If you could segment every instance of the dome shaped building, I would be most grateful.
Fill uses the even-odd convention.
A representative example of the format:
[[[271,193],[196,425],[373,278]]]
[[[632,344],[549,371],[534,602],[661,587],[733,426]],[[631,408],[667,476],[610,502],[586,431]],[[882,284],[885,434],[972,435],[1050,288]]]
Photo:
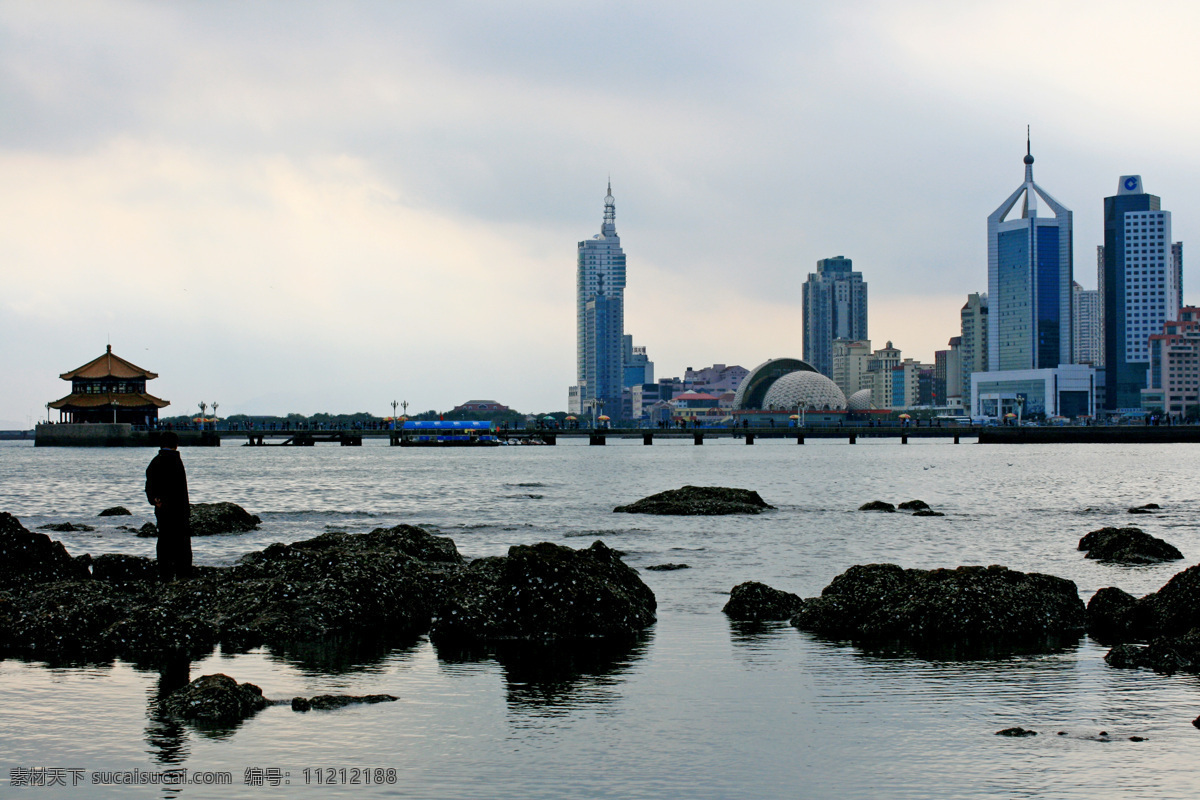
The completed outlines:
[[[856,392],[849,397],[847,401],[847,410],[851,412],[863,412],[871,410],[874,408],[871,389],[863,389]]]
[[[776,411],[794,411],[801,408],[813,411],[844,411],[846,407],[846,399],[840,389],[832,380],[817,372],[797,371],[785,375],[773,382],[765,395],[762,409]]]

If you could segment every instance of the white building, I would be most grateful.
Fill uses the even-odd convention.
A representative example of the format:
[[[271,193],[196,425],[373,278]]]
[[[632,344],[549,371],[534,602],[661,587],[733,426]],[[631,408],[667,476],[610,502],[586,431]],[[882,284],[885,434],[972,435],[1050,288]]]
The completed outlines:
[[[1094,366],[1103,366],[1103,335],[1100,320],[1101,303],[1098,290],[1085,290],[1076,281],[1073,285],[1074,299],[1073,303],[1074,351],[1073,362],[1077,364],[1090,364]]]
[[[1054,368],[1035,370],[1011,370],[1000,372],[975,373],[972,377],[971,416],[998,419],[1009,413],[1021,414],[1026,418],[1043,414],[1047,417],[1061,416],[1071,418],[1096,416],[1096,377],[1094,368],[1087,365],[1064,365]]]
[[[575,386],[568,390],[568,407],[572,413],[579,414],[594,406],[597,401],[620,414],[623,384],[624,317],[623,312],[623,293],[626,283],[626,261],[615,226],[615,204],[610,183],[604,200],[605,206],[601,232],[592,238],[578,243],[577,268],[577,378]]]

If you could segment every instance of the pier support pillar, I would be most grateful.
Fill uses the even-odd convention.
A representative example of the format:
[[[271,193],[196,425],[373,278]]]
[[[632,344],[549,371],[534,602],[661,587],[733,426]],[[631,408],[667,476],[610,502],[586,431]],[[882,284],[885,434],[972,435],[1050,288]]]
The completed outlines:
[[[856,444],[857,435],[854,433],[849,434],[848,443],[852,445]]]
[[[643,434],[643,445],[653,445],[653,433],[647,432]]]
[[[799,445],[805,445],[805,435],[802,431],[801,433],[797,433],[796,438],[796,443]]]
[[[605,436],[598,434],[590,434],[589,437],[589,445],[596,446],[602,446],[606,444]]]
[[[956,434],[953,438],[953,443],[956,444],[960,444],[959,439],[960,439],[959,435]]]
[[[754,433],[747,432],[745,435],[745,444],[750,445],[754,444],[755,437]]]
[[[694,445],[703,445],[703,433],[699,432],[695,432],[693,435]]]
[[[908,443],[908,435],[906,434],[902,434],[901,439],[901,444],[907,445]]]

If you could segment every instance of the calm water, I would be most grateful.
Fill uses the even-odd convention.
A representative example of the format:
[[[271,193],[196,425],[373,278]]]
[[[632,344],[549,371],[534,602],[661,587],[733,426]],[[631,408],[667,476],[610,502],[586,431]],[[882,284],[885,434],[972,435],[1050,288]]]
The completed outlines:
[[[259,532],[194,540],[199,563],[228,564],[247,551],[340,529],[355,532],[406,522],[449,534],[467,557],[504,553],[509,545],[549,540],[582,548],[598,538],[623,551],[659,598],[659,622],[633,647],[579,655],[568,664],[508,654],[468,662],[441,657],[425,638],[389,652],[216,653],[191,667],[191,677],[218,671],[260,685],[267,696],[386,692],[400,697],[397,703],[300,714],[271,706],[235,730],[215,737],[153,717],[158,674],[123,664],[63,667],[9,660],[0,663],[0,796],[23,796],[7,782],[15,766],[154,771],[172,767],[233,772],[233,787],[28,789],[30,796],[142,797],[669,798],[772,798],[1195,797],[1200,783],[1199,678],[1107,669],[1102,647],[1085,638],[1062,653],[984,661],[941,662],[817,640],[782,624],[753,628],[733,625],[719,612],[732,585],[754,579],[810,597],[852,564],[888,561],[915,568],[995,563],[1076,580],[1084,597],[1109,584],[1139,594],[1156,589],[1186,565],[1200,562],[1200,448],[1177,445],[991,447],[942,443],[757,442],[655,443],[628,441],[597,448],[567,441],[556,447],[431,451],[386,446],[184,449],[193,501],[233,501],[264,518]],[[152,519],[140,488],[150,450],[35,449],[25,443],[1,443],[0,506],[32,529],[49,522],[86,522],[94,533],[58,534],[72,552],[152,554],[153,543],[115,528]],[[754,518],[658,518],[611,514],[612,506],[686,483],[754,488],[779,510]],[[1086,561],[1075,548],[1080,536],[1101,526],[1134,523],[1178,546],[1188,558],[1182,566],[1123,568]],[[395,785],[305,785],[304,768],[379,767],[396,769]],[[855,513],[866,500],[925,499],[946,518]],[[246,768],[276,767],[291,773],[287,787],[243,786]],[[1129,517],[1126,507],[1153,500],[1165,506],[1160,517]],[[994,731],[1016,724],[1042,733],[1026,740],[996,737]],[[120,503],[135,517],[96,519],[99,510]],[[645,566],[685,562],[688,570],[653,572]]]

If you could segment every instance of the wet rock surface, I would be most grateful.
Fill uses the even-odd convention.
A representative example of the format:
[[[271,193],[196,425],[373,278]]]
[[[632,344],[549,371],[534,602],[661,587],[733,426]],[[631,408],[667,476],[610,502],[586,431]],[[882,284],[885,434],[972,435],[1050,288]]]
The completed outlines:
[[[69,523],[52,523],[39,526],[37,530],[45,530],[53,532],[91,532],[96,529],[91,526],[83,524],[75,524]]]
[[[663,563],[665,564],[652,565],[645,568],[649,571],[673,571],[686,569],[690,569],[690,565],[683,563]]]
[[[173,692],[162,701],[161,708],[164,713],[204,725],[223,726],[236,724],[250,717],[269,704],[259,687],[250,683],[239,684],[231,677],[219,673],[199,677],[184,687]]]
[[[642,499],[630,504],[616,507],[613,512],[665,515],[688,515],[703,516],[737,514],[758,514],[775,507],[768,504],[753,490],[719,487],[698,487],[689,485],[676,490],[668,490]]]
[[[73,559],[61,543],[53,540],[48,535],[27,531],[16,517],[0,511],[0,590],[41,582],[87,578],[87,567]]]
[[[815,633],[854,639],[903,641],[934,644],[957,642],[1047,644],[1055,637],[1077,635],[1085,628],[1085,608],[1072,581],[1038,573],[1022,573],[999,566],[974,566],[933,570],[905,569],[893,564],[856,565],[835,578],[817,598],[806,599],[790,623],[797,628]]]
[[[729,600],[721,611],[733,619],[743,621],[786,620],[796,614],[805,601],[797,595],[773,588],[763,583],[750,581],[739,584],[731,590]]]
[[[1098,638],[1117,641],[1147,641],[1160,636],[1182,636],[1200,625],[1200,564],[1176,574],[1158,591],[1136,599],[1116,588],[1107,587],[1098,591],[1088,606],[1088,631]]]
[[[1115,668],[1147,668],[1165,674],[1173,674],[1177,672],[1200,673],[1200,627],[1182,636],[1167,636],[1154,638],[1148,645],[1128,644],[1119,644],[1112,648],[1105,656],[1106,663]]]
[[[1128,508],[1128,513],[1133,514],[1151,514],[1162,509],[1158,503],[1148,503],[1141,506]]]
[[[1029,737],[1038,735],[1037,731],[1026,729],[1018,726],[1004,729],[997,731],[995,735],[1011,737]]]
[[[858,511],[878,511],[892,513],[896,511],[896,507],[892,504],[885,501],[875,500],[866,503],[859,507]]]
[[[656,620],[656,602],[653,594],[633,569],[624,563],[615,551],[598,541],[587,549],[577,550],[551,543],[512,546],[507,556],[483,558],[445,578],[430,635],[434,641],[542,640],[632,637]]]
[[[1135,527],[1106,527],[1089,533],[1080,539],[1078,549],[1085,552],[1085,556],[1092,559],[1130,564],[1149,564],[1182,559],[1183,555],[1179,550],[1165,541],[1150,535]]]
[[[925,501],[913,499],[915,500],[906,501],[899,504],[898,507],[901,510],[915,511],[914,512],[930,510],[931,508]]]
[[[944,517],[946,514],[927,508],[925,509],[920,509],[914,512],[911,516],[918,517]]]
[[[304,712],[311,710],[332,710],[358,704],[375,704],[383,702],[393,702],[399,700],[395,696],[384,694],[375,694],[358,696],[350,695],[327,695],[315,696],[311,698],[295,697],[291,700],[290,704],[293,711]]]
[[[508,558],[483,559],[467,566],[451,540],[412,526],[380,528],[366,534],[329,533],[289,545],[277,544],[248,555],[233,567],[197,566],[191,579],[160,583],[155,560],[128,555],[70,556],[61,544],[26,530],[11,515],[0,515],[0,644],[0,655],[124,658],[148,664],[173,654],[201,657],[219,643],[233,651],[265,644],[282,647],[346,636],[367,636],[391,642],[430,632],[435,612],[445,607],[443,632],[474,639],[615,636],[639,630],[654,620],[655,598],[634,570],[600,542],[583,551],[546,544],[513,548]]]
[[[193,536],[200,536],[247,532],[255,529],[261,522],[259,517],[249,513],[239,505],[229,502],[193,504],[190,509],[190,528]]]
[[[103,510],[98,515],[99,517],[120,516],[128,516],[132,514],[128,509],[122,506],[115,506]]]

